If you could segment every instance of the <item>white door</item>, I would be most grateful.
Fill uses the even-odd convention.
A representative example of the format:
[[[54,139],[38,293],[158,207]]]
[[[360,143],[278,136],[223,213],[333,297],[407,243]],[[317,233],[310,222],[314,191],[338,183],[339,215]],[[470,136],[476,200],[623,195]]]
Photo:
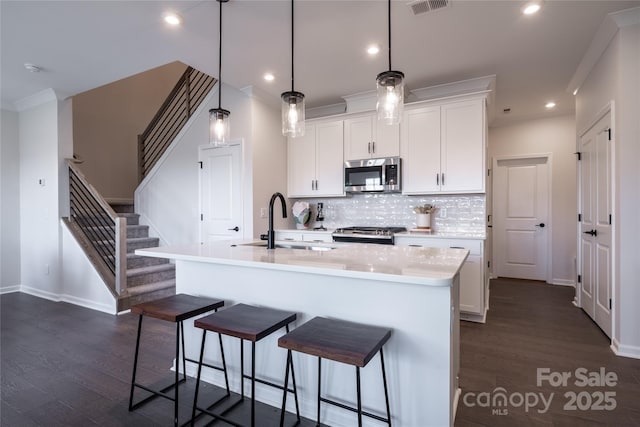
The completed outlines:
[[[611,336],[612,257],[611,172],[610,114],[607,114],[580,138],[579,147],[581,159],[579,163],[579,198],[580,202],[579,245],[580,304],[585,311],[600,327],[607,335]]]
[[[201,170],[200,182],[201,190],[201,242],[208,242],[216,240],[244,238],[243,221],[242,150],[241,144],[231,146],[216,148],[201,148],[200,152]]]
[[[550,220],[548,203],[550,191],[549,174],[550,170],[548,154],[535,157],[500,158],[494,159],[493,196],[493,220],[495,272],[497,276],[535,280],[547,280],[547,265],[549,256]]]

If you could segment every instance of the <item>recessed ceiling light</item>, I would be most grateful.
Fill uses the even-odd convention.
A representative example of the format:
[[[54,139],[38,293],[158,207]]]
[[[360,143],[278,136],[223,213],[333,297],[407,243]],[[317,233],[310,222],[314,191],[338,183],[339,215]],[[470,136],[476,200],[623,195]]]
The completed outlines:
[[[370,55],[376,55],[379,51],[379,47],[376,45],[372,45],[367,48],[367,53]]]
[[[164,15],[164,21],[168,24],[174,26],[176,26],[182,23],[182,17],[176,13],[171,12],[173,13],[168,13]]]
[[[522,13],[526,15],[531,15],[536,13],[540,10],[541,6],[540,3],[534,2],[533,3],[529,3],[524,6],[522,10]]]
[[[545,107],[548,109],[551,109],[555,107],[556,105],[556,103],[552,101],[545,103]]]
[[[275,78],[273,74],[271,73],[265,73],[263,77],[265,79],[263,80],[269,81],[269,82],[274,80]]]
[[[577,87],[573,92],[574,97],[576,94],[577,96],[578,91]]]

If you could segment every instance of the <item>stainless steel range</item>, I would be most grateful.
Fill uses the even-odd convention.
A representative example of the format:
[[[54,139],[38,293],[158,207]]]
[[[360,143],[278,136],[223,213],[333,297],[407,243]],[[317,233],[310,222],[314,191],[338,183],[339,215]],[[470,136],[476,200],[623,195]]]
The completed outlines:
[[[334,242],[347,242],[364,243],[379,244],[394,245],[394,234],[407,231],[405,227],[373,227],[355,226],[351,227],[338,228],[332,234]]]

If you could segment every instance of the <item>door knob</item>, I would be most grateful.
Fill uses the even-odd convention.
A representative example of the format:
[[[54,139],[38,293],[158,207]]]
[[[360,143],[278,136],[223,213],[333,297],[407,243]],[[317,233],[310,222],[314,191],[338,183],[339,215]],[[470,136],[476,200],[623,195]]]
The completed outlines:
[[[597,236],[597,230],[591,230],[589,231],[583,232],[584,234],[588,234],[592,236]]]
[[[236,226],[233,228],[227,229],[230,231],[234,231],[238,232],[239,231],[239,227],[237,226]]]
[[[545,223],[539,223],[541,224],[537,224],[534,226],[538,227],[543,228],[545,227]]]

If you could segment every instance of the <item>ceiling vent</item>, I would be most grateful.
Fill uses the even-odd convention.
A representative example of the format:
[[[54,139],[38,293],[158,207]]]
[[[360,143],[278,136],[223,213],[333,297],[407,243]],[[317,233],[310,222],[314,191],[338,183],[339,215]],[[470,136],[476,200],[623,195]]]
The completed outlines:
[[[408,3],[412,10],[415,15],[422,14],[428,12],[442,9],[450,7],[450,0],[415,0]]]

